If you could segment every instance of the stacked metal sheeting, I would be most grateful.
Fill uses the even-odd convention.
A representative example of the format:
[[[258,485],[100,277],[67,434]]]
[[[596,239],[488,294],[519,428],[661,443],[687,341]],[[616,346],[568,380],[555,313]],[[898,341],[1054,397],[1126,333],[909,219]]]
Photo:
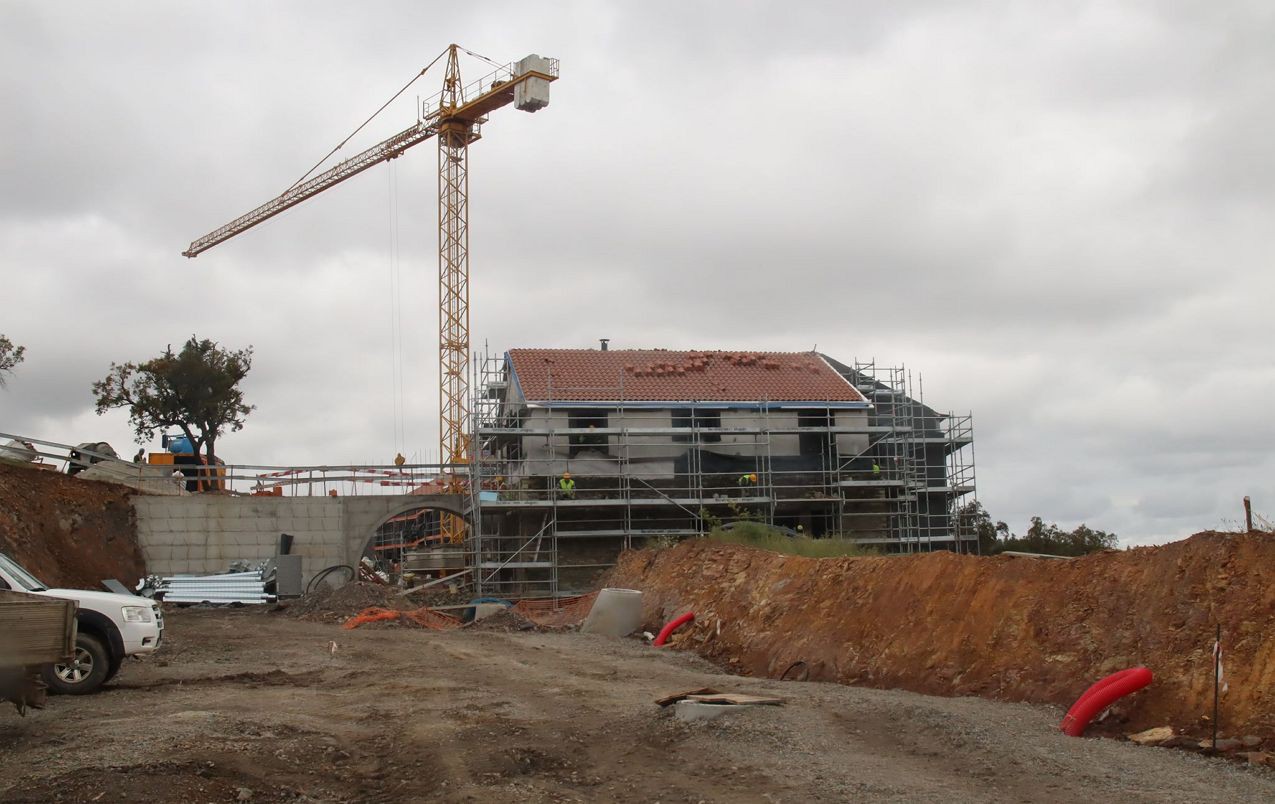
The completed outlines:
[[[183,575],[158,578],[153,595],[167,603],[210,604],[261,604],[274,601],[274,595],[267,594],[265,572],[262,567],[250,571],[198,576],[194,575]]]

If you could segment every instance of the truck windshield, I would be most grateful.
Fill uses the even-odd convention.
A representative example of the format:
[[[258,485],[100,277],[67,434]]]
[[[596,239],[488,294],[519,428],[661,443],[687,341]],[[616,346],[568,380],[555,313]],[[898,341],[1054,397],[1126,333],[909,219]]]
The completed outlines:
[[[22,590],[34,592],[39,591],[45,591],[47,587],[30,573],[3,553],[0,553],[0,574],[10,579]]]

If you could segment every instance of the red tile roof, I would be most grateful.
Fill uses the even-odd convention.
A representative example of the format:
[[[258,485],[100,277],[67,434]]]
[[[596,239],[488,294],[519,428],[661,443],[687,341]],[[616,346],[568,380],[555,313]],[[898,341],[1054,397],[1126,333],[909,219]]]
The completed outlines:
[[[557,401],[622,401],[821,402],[867,402],[863,396],[816,353],[639,350],[542,349],[512,349],[508,354],[525,399],[532,402]]]

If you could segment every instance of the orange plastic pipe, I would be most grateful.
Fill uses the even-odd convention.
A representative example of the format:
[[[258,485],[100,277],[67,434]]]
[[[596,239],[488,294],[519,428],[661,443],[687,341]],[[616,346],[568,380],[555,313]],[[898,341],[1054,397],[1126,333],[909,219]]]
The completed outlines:
[[[1091,685],[1070,708],[1060,724],[1060,730],[1070,736],[1081,736],[1094,717],[1120,698],[1145,687],[1153,681],[1153,675],[1147,667],[1137,667],[1124,670],[1108,676]]]
[[[665,625],[654,640],[653,645],[658,647],[664,645],[669,637],[679,628],[683,625],[695,619],[694,612],[688,612],[674,619]]]

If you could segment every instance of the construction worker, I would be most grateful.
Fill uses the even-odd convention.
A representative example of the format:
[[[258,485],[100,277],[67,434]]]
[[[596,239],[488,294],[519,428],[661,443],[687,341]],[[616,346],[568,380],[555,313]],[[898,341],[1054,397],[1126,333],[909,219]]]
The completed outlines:
[[[404,465],[406,461],[405,457],[401,453],[396,453],[396,455],[393,462],[396,467],[400,467]]]
[[[564,471],[559,481],[560,493],[564,498],[571,499],[575,499],[575,482],[569,471]]]
[[[741,496],[750,496],[750,492],[755,488],[758,482],[758,475],[755,473],[745,473],[739,477],[737,483],[741,492]]]
[[[874,460],[872,464],[872,480],[879,480],[881,475],[881,470],[879,464]]]
[[[145,463],[145,448],[142,446],[134,457],[133,462],[137,464]]]

